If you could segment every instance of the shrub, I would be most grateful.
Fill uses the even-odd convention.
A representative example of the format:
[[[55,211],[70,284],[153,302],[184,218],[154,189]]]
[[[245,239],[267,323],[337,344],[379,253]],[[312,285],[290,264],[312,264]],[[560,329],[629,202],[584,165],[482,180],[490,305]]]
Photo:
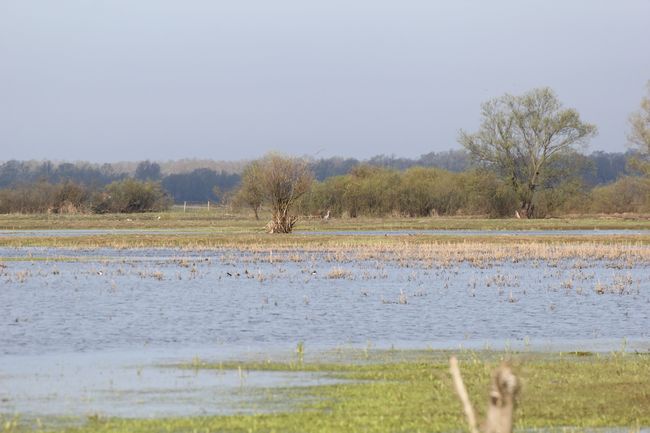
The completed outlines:
[[[45,182],[39,182],[32,184],[24,184],[11,188],[0,190],[0,213],[44,213],[48,212],[57,213],[73,213],[86,211],[89,206],[89,202],[90,194],[87,188],[71,182],[67,182],[59,184],[52,184]]]
[[[171,207],[172,201],[162,188],[159,182],[145,182],[132,179],[125,179],[125,180],[114,182],[108,185],[103,192],[96,195],[93,201],[93,211],[96,213],[106,213],[110,212],[119,213],[152,212],[166,210]]]
[[[641,212],[645,212],[650,211],[650,179],[638,177],[624,177],[613,183],[605,186],[594,188],[592,191],[592,203],[591,210],[595,212],[606,213]]]

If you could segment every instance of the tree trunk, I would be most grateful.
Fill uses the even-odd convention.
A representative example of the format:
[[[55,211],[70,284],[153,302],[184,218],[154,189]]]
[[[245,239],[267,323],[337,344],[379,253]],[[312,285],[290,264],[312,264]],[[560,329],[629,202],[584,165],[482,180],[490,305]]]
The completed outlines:
[[[277,213],[273,215],[272,220],[267,224],[266,229],[268,233],[291,233],[295,224],[298,219],[296,216],[289,215],[285,213]]]
[[[521,202],[521,206],[520,213],[521,217],[529,219],[534,217],[534,212],[535,206],[533,202],[533,198],[535,193],[533,189],[528,189],[524,191],[520,194]]]
[[[534,218],[534,209],[535,207],[533,203],[529,201],[522,203],[521,215],[528,219]]]

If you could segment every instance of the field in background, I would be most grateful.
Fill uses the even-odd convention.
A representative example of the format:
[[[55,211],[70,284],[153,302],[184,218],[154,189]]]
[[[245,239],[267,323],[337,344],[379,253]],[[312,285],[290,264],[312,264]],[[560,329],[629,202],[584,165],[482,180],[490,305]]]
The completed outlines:
[[[569,242],[620,243],[650,243],[650,234],[631,232],[650,230],[650,217],[633,215],[615,218],[594,216],[577,218],[535,219],[496,219],[457,217],[449,218],[436,217],[430,218],[338,218],[327,221],[317,217],[303,217],[297,225],[295,233],[290,235],[267,235],[264,228],[268,216],[264,211],[259,221],[246,213],[233,213],[222,207],[188,207],[184,212],[182,205],[169,212],[134,214],[74,214],[68,215],[20,214],[0,215],[0,246],[101,247],[183,247],[187,248],[246,247],[330,247],[419,244],[436,242],[445,243],[463,242],[471,238],[472,242],[486,243]],[[610,235],[570,232],[577,230],[619,230]],[[462,230],[489,231],[479,236],[469,236]],[[457,231],[449,233],[419,232],[424,231],[446,230]],[[6,231],[25,230],[19,237]],[[518,231],[516,238],[500,231]],[[538,233],[541,231],[570,231],[566,233]],[[52,232],[29,233],[30,230],[52,230]],[[79,230],[77,232],[57,233],[57,231]],[[83,232],[83,230],[99,230],[96,232]],[[406,237],[401,231],[410,231]]]

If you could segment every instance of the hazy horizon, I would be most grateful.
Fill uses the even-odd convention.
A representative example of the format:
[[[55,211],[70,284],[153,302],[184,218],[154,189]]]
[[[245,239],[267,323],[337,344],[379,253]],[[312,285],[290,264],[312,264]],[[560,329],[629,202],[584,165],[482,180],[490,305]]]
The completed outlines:
[[[142,159],[125,159],[109,161],[101,160],[46,158],[36,158],[22,159],[14,158],[0,159],[0,165],[10,161],[16,161],[28,163],[39,163],[49,162],[56,165],[68,163],[77,164],[87,164],[101,166],[102,164],[127,165],[133,165],[134,169],[138,163],[147,161],[164,165],[168,164],[184,162],[193,163],[197,164],[202,162],[209,163],[217,163],[232,164],[238,166],[244,166],[248,163],[276,151],[269,151],[247,158],[229,159],[190,157],[159,159],[146,158]],[[286,152],[277,152],[283,155],[317,161],[322,159],[339,158],[344,160],[349,159],[355,159],[362,163],[370,160],[376,157],[384,157],[400,159],[406,159],[416,161],[430,152],[411,157],[397,154],[377,154],[362,158],[346,155],[316,156]],[[612,151],[596,149],[588,149],[578,150],[578,153],[588,156],[596,152],[615,153],[620,153],[624,154],[628,151],[634,151],[634,149],[625,148],[619,151],[614,150]],[[439,154],[443,154],[450,151],[459,151],[464,149],[458,148],[436,151],[431,151]]]
[[[583,120],[597,125],[600,132],[586,151],[626,152],[627,117],[638,108],[650,75],[650,56],[645,55],[650,34],[650,2],[643,0],[603,1],[575,0],[559,3],[517,0],[438,2],[419,0],[346,2],[338,0],[308,2],[247,0],[236,2],[145,0],[84,1],[62,0],[58,2],[6,0],[0,6],[0,159],[106,162],[194,159],[233,161],[253,159],[273,150],[300,156],[366,159],[381,154],[408,158],[460,148],[456,141],[459,128],[474,132],[480,124],[480,103],[505,93],[520,94],[536,87],[551,86],[565,106],[577,109]]]

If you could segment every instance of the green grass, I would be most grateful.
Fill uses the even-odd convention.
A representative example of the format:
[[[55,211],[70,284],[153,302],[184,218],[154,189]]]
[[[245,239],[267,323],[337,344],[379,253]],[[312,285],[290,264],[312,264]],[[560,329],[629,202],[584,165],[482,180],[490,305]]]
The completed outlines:
[[[566,218],[535,220],[464,218],[342,218],[325,222],[319,219],[303,219],[297,226],[297,231],[310,232],[323,232],[318,234],[267,235],[264,231],[264,221],[257,221],[249,216],[227,214],[221,207],[209,212],[204,210],[184,213],[177,211],[143,214],[73,215],[0,215],[0,230],[60,230],[101,229],[138,230],[134,233],[120,232],[107,234],[72,236],[0,236],[0,246],[11,247],[39,246],[48,247],[96,248],[101,247],[126,248],[171,247],[196,248],[279,247],[289,248],[322,247],[328,248],[435,243],[464,242],[469,238],[463,235],[419,234],[412,236],[385,236],[383,231],[416,230],[485,230],[494,231],[491,235],[470,237],[473,242],[496,243],[528,242],[537,241],[553,243],[585,242],[606,243],[650,243],[650,236],[625,234],[605,236],[549,236],[524,234],[528,230],[627,229],[650,229],[650,219],[636,218]],[[511,236],[500,234],[499,230],[520,230],[525,232],[514,240]],[[354,231],[378,231],[376,235],[354,236]],[[351,231],[349,235],[327,234],[334,231]]]
[[[264,391],[270,400],[280,400],[293,405],[292,410],[269,414],[176,418],[149,420],[105,419],[94,417],[81,426],[67,428],[67,432],[216,432],[413,432],[460,431],[466,429],[460,405],[453,391],[447,363],[448,353],[435,351],[400,352],[385,351],[374,353],[362,352],[356,361],[300,362],[299,358],[285,362],[233,362],[210,365],[196,360],[184,367],[197,368],[317,372],[347,381],[333,385]],[[650,424],[650,355],[624,354],[601,355],[581,352],[567,355],[522,354],[514,356],[515,369],[524,384],[516,414],[516,429],[543,428],[560,431],[565,426],[581,429],[599,427],[621,427],[634,430]],[[506,354],[490,352],[468,352],[461,355],[461,370],[474,405],[481,414],[486,405],[487,389],[491,371]]]
[[[213,210],[196,210],[185,212],[175,210],[160,213],[95,215],[91,214],[10,214],[0,215],[0,230],[53,229],[159,229],[191,230],[202,229],[224,233],[263,232],[265,223],[271,216],[267,213],[261,212],[261,220],[257,221],[248,214],[232,214],[220,207]],[[558,218],[527,220],[462,217],[409,218],[403,217],[375,218],[368,217],[352,218],[335,218],[326,222],[318,218],[301,218],[295,229],[301,231],[372,230],[440,229],[499,230],[623,229],[650,229],[650,218],[644,216],[612,217],[587,216],[578,218]]]

